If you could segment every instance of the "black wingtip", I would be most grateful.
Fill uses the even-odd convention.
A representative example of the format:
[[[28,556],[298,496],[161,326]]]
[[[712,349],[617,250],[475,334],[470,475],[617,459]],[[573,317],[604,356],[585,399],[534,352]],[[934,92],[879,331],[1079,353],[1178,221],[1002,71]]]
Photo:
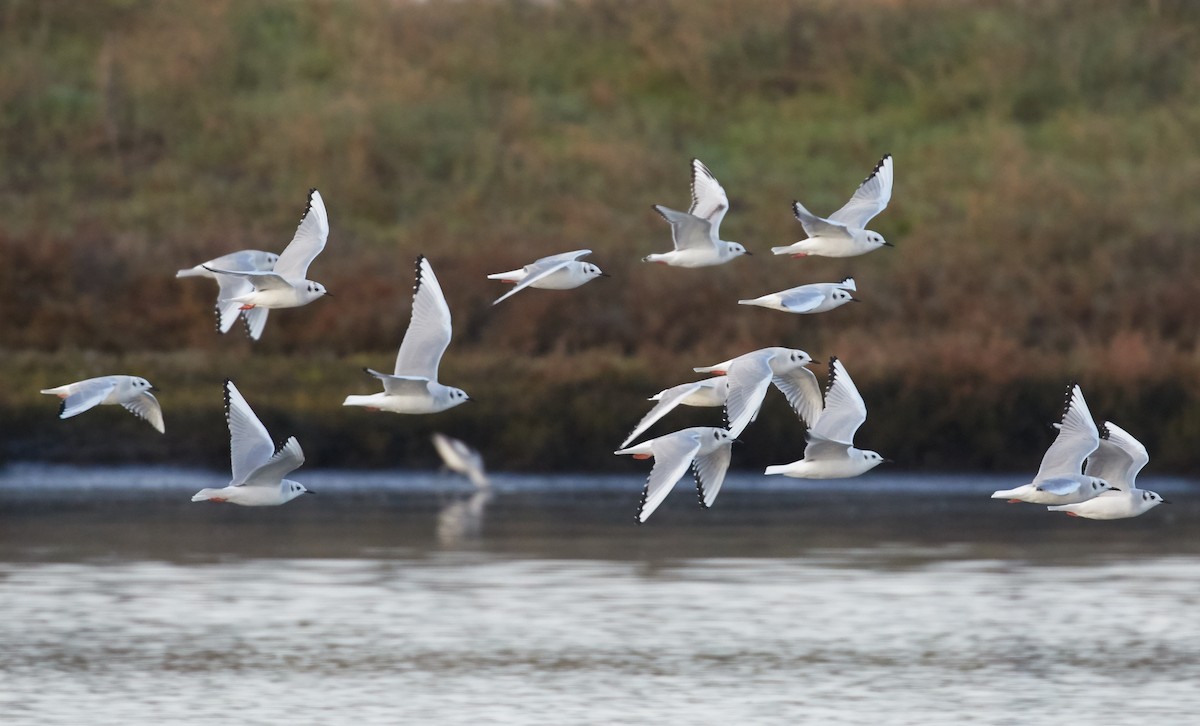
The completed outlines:
[[[835,383],[837,375],[837,369],[835,364],[839,361],[838,357],[835,355],[830,357],[828,365],[828,372],[825,390],[826,397],[828,395]]]
[[[1108,423],[1106,423],[1101,427],[1099,435],[1101,439],[1106,440],[1110,440],[1110,429]]]

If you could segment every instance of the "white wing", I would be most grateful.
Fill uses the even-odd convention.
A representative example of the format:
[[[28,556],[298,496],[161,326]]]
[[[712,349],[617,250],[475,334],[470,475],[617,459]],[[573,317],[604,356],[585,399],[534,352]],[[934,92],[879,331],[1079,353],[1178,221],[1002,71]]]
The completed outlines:
[[[397,376],[379,372],[368,368],[363,368],[365,372],[381,380],[383,384],[385,393],[390,395],[413,396],[424,395],[428,393],[429,379],[417,376]]]
[[[748,424],[756,417],[773,377],[768,354],[749,354],[733,361],[727,372],[728,384],[728,394],[726,404],[726,415],[729,423],[728,428],[733,437],[739,436]]]
[[[691,190],[692,194],[692,201],[689,213],[694,216],[706,220],[710,223],[710,235],[713,240],[719,239],[719,226],[729,208],[729,201],[725,191],[706,166],[696,158],[692,162],[693,169]]]
[[[789,404],[799,417],[811,430],[822,416],[823,406],[822,392],[816,376],[807,367],[800,367],[782,376],[775,376],[771,381],[785,396]]]
[[[800,313],[807,312],[817,307],[825,300],[826,296],[824,292],[811,286],[802,286],[777,293],[780,297],[781,304],[790,311]]]
[[[847,204],[828,217],[829,221],[840,223],[855,228],[864,228],[869,221],[886,207],[891,197],[893,184],[893,160],[889,153],[879,161],[874,169],[861,184]]]
[[[71,390],[60,406],[60,419],[73,417],[98,405],[111,394],[118,384],[118,378],[114,376],[105,376],[75,383],[68,386]]]
[[[230,431],[231,445],[231,463],[232,471],[231,486],[240,486],[273,456],[275,448],[267,431],[231,380],[227,379],[225,383],[225,398],[226,416]]]
[[[302,280],[306,278],[308,267],[325,246],[329,232],[329,226],[326,208],[318,191],[314,188],[309,191],[308,203],[300,224],[289,244],[280,255],[273,268],[275,273],[289,280]]]
[[[1106,422],[1101,432],[1098,447],[1088,458],[1086,464],[1086,475],[1105,479],[1113,486],[1125,492],[1134,487],[1137,474],[1149,461],[1148,454],[1144,446],[1130,434],[1111,422]]]
[[[645,522],[665,498],[675,484],[687,471],[700,448],[700,433],[693,429],[686,429],[652,440],[651,447],[655,462],[647,481],[637,516],[640,522]]]
[[[450,311],[442,290],[427,258],[423,254],[417,258],[417,266],[411,319],[398,352],[394,371],[396,376],[422,377],[436,382],[440,361],[451,340],[452,332]]]
[[[806,435],[806,445],[803,459],[813,461],[834,461],[848,458],[848,452],[852,445],[847,442],[837,441],[826,438],[811,430]]]
[[[148,391],[143,391],[131,400],[122,402],[122,406],[140,418],[146,421],[161,433],[165,433],[165,426],[161,407],[155,396]]]
[[[712,379],[698,381],[679,385],[663,391],[656,405],[640,420],[635,428],[621,444],[619,448],[625,447],[673,409],[677,407],[683,399],[701,389],[713,385]]]
[[[712,233],[712,224],[706,220],[687,213],[670,209],[657,204],[653,207],[671,226],[675,250],[692,249],[716,249]]]
[[[250,487],[255,486],[278,487],[285,476],[301,466],[305,460],[303,452],[297,439],[293,436],[288,438],[268,460],[248,475],[243,485]]]
[[[220,269],[208,266],[204,268],[216,274],[219,280],[224,276],[232,276],[244,279],[250,283],[255,290],[279,290],[292,289],[292,284],[275,272],[251,272]],[[224,287],[221,289],[232,289]]]
[[[1082,483],[1081,478],[1069,478],[1065,477],[1057,478],[1052,478],[1054,477],[1037,482],[1036,490],[1043,491],[1052,494],[1062,496],[1073,494],[1077,491]]]
[[[851,277],[849,277],[844,279],[835,285],[838,288],[851,291],[856,291],[856,285],[855,280]]]
[[[831,356],[825,396],[825,405],[817,423],[812,429],[814,433],[824,438],[839,442],[852,443],[854,435],[865,421],[867,413],[865,403],[845,368],[836,357]]]
[[[579,250],[543,258],[523,267],[527,275],[510,290],[495,301],[494,305],[538,281],[545,278],[566,267],[572,262],[591,253],[591,250]]]
[[[243,320],[247,336],[253,340],[258,340],[260,339],[266,323],[270,309],[261,306],[257,306],[249,310],[243,312]]]
[[[843,224],[819,217],[811,213],[798,201],[793,201],[793,211],[795,216],[801,223],[806,233],[810,237],[825,235],[838,236],[849,235],[848,229]]]
[[[254,286],[249,279],[237,275],[214,273],[219,287],[215,310],[217,317],[217,327],[220,333],[227,333],[233,326],[239,317],[241,304],[231,299],[254,291]],[[210,265],[207,269],[215,269]]]
[[[1063,475],[1080,475],[1085,459],[1099,446],[1099,434],[1079,386],[1073,385],[1068,389],[1066,406],[1059,427],[1059,433],[1044,455],[1040,468],[1033,482],[1038,484],[1043,480]]]
[[[719,492],[724,480],[730,464],[732,449],[732,440],[728,440],[726,444],[707,454],[696,458],[694,467],[697,489],[701,505],[706,508],[711,507]]]

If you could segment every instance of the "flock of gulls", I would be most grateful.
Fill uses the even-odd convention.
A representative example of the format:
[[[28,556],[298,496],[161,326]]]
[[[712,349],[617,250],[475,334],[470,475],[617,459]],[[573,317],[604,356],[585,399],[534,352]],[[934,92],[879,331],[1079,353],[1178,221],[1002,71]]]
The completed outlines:
[[[765,474],[810,479],[855,478],[886,461],[879,453],[854,447],[854,437],[866,419],[867,407],[841,359],[830,357],[824,388],[808,366],[814,362],[804,350],[768,346],[713,365],[693,368],[712,377],[669,387],[649,399],[655,402],[614,454],[654,460],[637,512],[637,522],[645,522],[689,469],[694,471],[699,502],[704,508],[714,504],[730,465],[733,445],[755,419],[771,387],[778,390],[806,428],[804,455],[794,462],[766,467]],[[1145,447],[1111,421],[1098,430],[1078,385],[1070,385],[1057,435],[1030,484],[993,493],[992,498],[1048,505],[1050,510],[1093,519],[1134,518],[1165,501],[1157,493],[1136,488],[1136,476],[1149,460]],[[309,266],[325,247],[329,232],[328,214],[319,191],[312,189],[301,221],[289,245],[279,255],[259,250],[240,250],[178,272],[176,277],[206,277],[217,281],[216,328],[226,334],[240,318],[250,339],[261,338],[271,309],[299,307],[330,294],[322,284],[307,278]],[[422,255],[417,258],[411,319],[400,346],[392,373],[364,369],[382,383],[382,392],[347,396],[343,405],[404,414],[436,414],[471,400],[465,390],[440,383],[437,368],[452,338],[451,313],[430,261]],[[201,489],[191,500],[258,506],[283,504],[309,491],[301,483],[285,478],[305,462],[299,441],[291,436],[278,447],[232,381],[225,380],[224,401],[231,442],[231,481],[224,489]],[[865,226],[888,205],[893,189],[893,158],[885,154],[845,205],[826,218],[815,215],[797,201],[792,210],[808,236],[796,243],[770,249],[774,255],[854,257],[892,244]],[[653,209],[671,225],[673,250],[647,255],[643,261],[677,267],[704,267],[724,264],[749,252],[740,244],[719,239],[719,227],[730,207],[727,193],[703,162],[692,160],[691,206],[685,213],[656,204]],[[119,404],[165,433],[162,409],[148,380],[137,376],[109,375],[40,391],[62,398],[60,418],[70,418],[101,404]],[[528,287],[567,291],[606,274],[597,266],[581,260],[592,253],[586,248],[541,258],[519,269],[487,276],[514,286],[492,304],[497,304]],[[853,277],[839,282],[808,284],[737,302],[797,314],[823,313],[857,300]],[[632,443],[679,405],[724,408],[726,427],[689,427],[636,444]],[[481,456],[467,444],[439,433],[433,435],[434,446],[449,469],[465,474],[480,490],[488,486]]]

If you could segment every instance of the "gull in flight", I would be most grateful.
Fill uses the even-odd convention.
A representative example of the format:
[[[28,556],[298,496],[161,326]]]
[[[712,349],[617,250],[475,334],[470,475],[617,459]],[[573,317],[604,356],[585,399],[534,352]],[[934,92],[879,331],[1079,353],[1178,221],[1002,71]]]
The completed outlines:
[[[848,478],[858,476],[887,461],[876,452],[853,447],[853,438],[866,419],[865,403],[841,361],[831,356],[824,403],[814,375],[805,368],[805,373],[812,379],[799,388],[804,396],[796,410],[809,427],[803,459],[788,464],[768,466],[765,471],[766,475],[779,474],[796,478],[819,479]]]
[[[39,391],[44,394],[55,395],[61,399],[60,418],[65,419],[75,416],[98,405],[119,404],[148,423],[161,433],[166,432],[161,407],[152,392],[157,389],[144,378],[126,375],[111,375],[94,378]]]
[[[399,413],[416,414],[437,413],[471,400],[463,390],[441,384],[437,379],[440,361],[451,340],[452,332],[450,309],[428,259],[422,255],[417,258],[416,274],[411,319],[399,349],[393,374],[382,373],[368,368],[366,372],[383,382],[384,392],[375,394],[346,396],[343,406],[364,406],[369,410],[383,410]]]
[[[857,289],[853,278],[846,278],[838,283],[817,283],[803,285],[752,299],[739,300],[737,304],[757,306],[797,314],[809,314],[829,311],[850,302],[860,302],[851,293]]]
[[[488,275],[488,279],[497,280],[516,285],[513,289],[494,301],[494,305],[528,287],[543,289],[563,290],[576,288],[597,277],[608,277],[597,265],[578,261],[592,252],[584,249],[541,258],[521,269]]]
[[[725,191],[705,165],[697,159],[693,159],[692,190],[692,203],[688,212],[681,212],[659,205],[652,206],[671,226],[675,249],[666,253],[647,255],[643,261],[681,267],[699,267],[723,264],[738,256],[750,254],[741,244],[719,240],[719,226],[729,207],[729,201]]]
[[[775,347],[769,347],[747,353],[725,362],[710,366],[693,368],[695,372],[707,372],[727,376],[726,416],[729,423],[728,429],[734,437],[739,436],[748,424],[755,419],[769,387],[773,384],[783,393],[795,411],[804,397],[804,387],[813,374],[804,367],[811,362],[811,357],[803,350]]]
[[[460,440],[443,434],[436,431],[432,436],[433,443],[446,468],[466,476],[477,488],[482,489],[489,487],[490,483],[485,473],[483,458],[479,452]]]
[[[242,250],[209,260],[191,268],[179,270],[175,277],[205,277],[217,280],[219,287],[215,309],[218,333],[227,333],[239,317],[243,317],[246,333],[252,339],[258,339],[261,335],[269,310],[264,307],[257,307],[250,310],[241,311],[242,304],[231,299],[253,291],[253,285],[243,277],[213,273],[212,269],[258,272],[271,272],[279,257],[273,253],[257,250]]]
[[[893,184],[893,162],[890,154],[883,157],[872,172],[861,184],[847,204],[826,218],[813,215],[798,201],[793,202],[793,210],[808,237],[791,245],[771,248],[774,255],[808,256],[847,257],[861,255],[883,246],[893,246],[878,233],[865,229],[865,225],[886,207],[891,197]]]
[[[711,378],[678,385],[655,394],[649,400],[658,402],[638,423],[634,429],[619,446],[625,447],[673,409],[680,405],[699,407],[716,407],[725,405],[728,392],[728,376],[717,376]]]
[[[1103,478],[1081,473],[1084,463],[1099,446],[1099,434],[1079,385],[1072,384],[1067,391],[1064,411],[1060,423],[1056,424],[1058,433],[1054,441],[1045,453],[1039,470],[1032,482],[1013,489],[995,491],[990,498],[1005,499],[1011,503],[1026,502],[1051,505],[1072,504],[1088,500],[1114,488]]]
[[[1085,473],[1103,479],[1115,487],[1083,502],[1047,507],[1051,511],[1062,511],[1071,516],[1102,520],[1121,519],[1139,516],[1160,504],[1170,503],[1155,492],[1136,488],[1135,484],[1137,475],[1150,460],[1144,445],[1114,423],[1106,422],[1101,431],[1098,449],[1087,458]]]
[[[229,485],[221,489],[205,488],[194,494],[190,501],[226,502],[246,506],[271,506],[283,504],[309,491],[301,483],[283,478],[303,464],[305,457],[297,439],[293,435],[276,448],[266,429],[230,379],[225,381],[225,403],[227,423],[229,427],[232,476]]]
[[[656,438],[631,447],[613,452],[618,455],[631,455],[636,459],[654,458],[655,462],[647,481],[637,515],[638,523],[644,523],[665,498],[669,492],[690,468],[694,469],[699,501],[702,507],[707,508],[713,504],[722,485],[730,463],[733,437],[728,430],[710,427],[692,427]]]
[[[251,312],[259,308],[268,309],[300,307],[328,294],[323,284],[306,279],[309,265],[325,247],[329,232],[328,216],[321,194],[315,188],[310,190],[306,210],[291,242],[278,257],[270,271],[252,271],[225,269],[212,266],[204,268],[216,274],[219,282],[226,277],[237,277],[241,281],[222,282],[222,295],[218,300],[219,325],[225,325],[225,307]],[[260,338],[266,319],[265,312],[247,316],[246,322],[250,336],[254,339]]]

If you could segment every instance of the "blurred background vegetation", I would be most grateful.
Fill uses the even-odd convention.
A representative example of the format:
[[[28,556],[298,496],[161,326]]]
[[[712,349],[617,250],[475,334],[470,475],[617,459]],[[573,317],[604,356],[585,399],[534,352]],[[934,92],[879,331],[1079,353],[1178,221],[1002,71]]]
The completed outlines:
[[[430,431],[443,430],[481,447],[495,469],[634,469],[610,453],[649,406],[644,397],[696,376],[690,370],[769,344],[803,348],[819,360],[842,357],[872,412],[858,439],[909,469],[1036,469],[1069,380],[1081,381],[1096,418],[1114,420],[1148,443],[1157,473],[1200,471],[1200,306],[1200,4],[1186,2],[897,0],[789,2],[782,0],[488,2],[195,2],[10,0],[0,5],[0,365],[0,460],[163,461],[224,466],[227,445],[219,381],[233,377],[276,437],[297,433],[315,466],[431,466]],[[260,343],[213,332],[211,281],[173,278],[176,270],[242,247],[280,251],[291,237],[310,186],[321,189],[331,216],[330,243],[309,272],[337,296],[274,314]],[[389,368],[409,315],[413,257],[428,254],[450,301],[456,331],[441,376],[480,401],[436,416],[397,416],[341,408],[344,395],[376,390],[360,367]],[[884,152],[897,159],[894,200],[872,225],[897,247],[846,260],[776,258],[768,250],[803,236],[788,207],[795,197],[820,214],[837,209]],[[686,208],[691,157],[706,162],[732,197],[722,233],[756,254],[722,267],[691,270],[645,265],[640,257],[670,247],[669,229],[649,205]],[[167,436],[110,407],[64,422],[39,388],[116,371],[144,375],[163,389]],[[612,277],[568,292],[529,290],[493,308],[502,287],[484,277],[548,254],[585,247]],[[864,303],[814,317],[736,306],[738,298],[854,275]],[[803,428],[774,393],[734,458],[746,469],[800,458]],[[678,410],[651,433],[721,421],[715,408]]]

